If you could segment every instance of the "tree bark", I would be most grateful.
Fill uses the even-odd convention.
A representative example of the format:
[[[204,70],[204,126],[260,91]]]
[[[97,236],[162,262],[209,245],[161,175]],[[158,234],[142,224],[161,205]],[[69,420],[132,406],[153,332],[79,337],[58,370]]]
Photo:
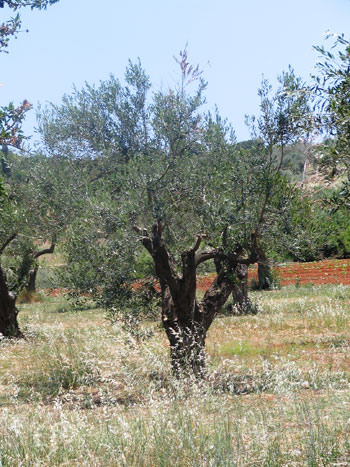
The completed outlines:
[[[199,378],[203,376],[205,372],[205,345],[206,331],[198,304],[194,298],[192,305],[185,308],[179,308],[175,305],[170,293],[169,289],[165,283],[162,284],[162,320],[170,345],[170,350],[171,362],[174,375],[178,377],[195,375],[194,376]]]
[[[27,290],[34,293],[36,292],[36,282],[37,274],[39,267],[38,263],[36,263],[35,262],[34,267],[29,273],[28,277],[28,281]]]
[[[205,343],[207,332],[215,317],[227,300],[235,285],[223,269],[218,275],[216,279],[206,292],[201,302],[196,300],[196,268],[203,256],[195,256],[196,246],[192,249],[182,255],[183,269],[182,276],[178,278],[178,292],[173,295],[165,280],[161,281],[162,297],[162,320],[170,345],[170,352],[173,371],[177,377],[193,375],[198,378],[204,377],[206,371],[205,350]]]
[[[242,315],[250,312],[251,308],[251,302],[248,296],[248,266],[244,264],[239,264],[236,269],[236,276],[238,284],[235,284],[233,290],[232,294],[234,302],[234,307],[237,314]]]
[[[22,334],[19,328],[17,317],[18,312],[15,305],[16,297],[13,293],[9,291],[7,281],[6,275],[4,271],[0,265],[0,332],[3,336],[8,337],[22,337]]]
[[[134,227],[135,231],[141,235],[140,240],[143,245],[152,256],[155,266],[155,270],[160,282],[162,299],[162,320],[170,345],[170,352],[173,371],[177,377],[188,376],[202,377],[205,373],[205,343],[207,332],[214,319],[233,291],[236,285],[237,274],[247,274],[247,265],[256,262],[256,255],[246,258],[241,258],[242,248],[228,256],[219,248],[208,251],[197,253],[201,243],[202,237],[198,236],[194,246],[189,250],[182,253],[182,273],[177,273],[173,259],[167,248],[163,235],[162,223],[158,221],[153,227],[151,237],[145,229]],[[202,300],[198,302],[196,298],[196,270],[198,265],[210,259],[214,259],[218,273],[215,280],[206,292]],[[245,302],[249,301],[246,296]]]
[[[166,279],[161,279],[162,301],[162,320],[170,345],[170,352],[173,371],[176,376],[189,376],[202,377],[205,372],[205,341],[207,329],[205,321],[205,314],[198,304],[196,298],[196,269],[197,265],[196,254],[200,244],[199,236],[194,247],[182,254],[182,274],[175,277],[176,285],[170,285]],[[175,274],[172,260],[169,253],[160,255],[158,253],[160,248],[167,249],[160,229],[159,231],[160,238],[153,242],[156,271],[164,273],[167,269],[172,270],[172,274],[167,274],[171,284]],[[167,266],[163,264],[166,257]]]

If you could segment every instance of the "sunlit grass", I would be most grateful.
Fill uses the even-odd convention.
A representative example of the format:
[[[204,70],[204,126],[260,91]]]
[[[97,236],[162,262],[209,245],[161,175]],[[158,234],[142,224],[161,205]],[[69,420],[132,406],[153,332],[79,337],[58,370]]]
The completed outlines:
[[[43,302],[20,305],[20,323],[27,336],[25,340],[0,342],[0,466],[25,465],[151,466],[350,465],[350,295],[346,286],[291,288],[252,294],[261,312],[253,316],[220,316],[214,323],[207,338],[208,376],[202,381],[178,381],[171,376],[167,340],[158,323],[144,323],[153,330],[149,339],[137,341],[120,326],[107,321],[102,310],[92,309],[77,312],[69,308],[63,298],[46,297]]]

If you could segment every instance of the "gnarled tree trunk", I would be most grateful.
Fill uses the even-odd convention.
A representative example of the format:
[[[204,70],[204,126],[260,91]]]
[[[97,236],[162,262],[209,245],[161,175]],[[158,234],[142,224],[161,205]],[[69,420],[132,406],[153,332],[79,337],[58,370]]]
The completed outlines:
[[[237,272],[238,265],[245,261],[251,263],[254,259],[244,260],[234,254],[231,258],[225,257],[223,262],[223,251],[219,249],[197,253],[201,243],[200,235],[194,247],[182,254],[182,273],[177,273],[173,260],[167,248],[162,232],[162,226],[159,220],[153,227],[152,236],[149,236],[146,230],[135,227],[136,231],[142,235],[141,242],[151,255],[154,261],[156,274],[160,280],[162,299],[162,320],[170,345],[170,351],[173,370],[175,375],[179,376],[186,375],[193,375],[201,378],[205,372],[205,343],[207,332],[215,317],[225,303],[235,287],[235,281],[231,279]],[[202,301],[198,302],[196,298],[196,271],[199,264],[210,259],[214,259],[217,265],[218,275],[203,297]]]
[[[152,245],[153,257],[155,264],[156,273],[160,279],[162,298],[162,320],[170,345],[171,360],[174,373],[178,376],[189,375],[202,376],[205,371],[205,354],[204,350],[206,334],[208,328],[203,311],[198,304],[196,298],[196,247],[182,254],[182,275],[175,274],[172,259],[166,247],[162,234],[161,224],[159,222],[153,232]]]
[[[222,276],[217,278],[205,294],[202,301],[198,302],[195,297],[196,285],[189,281],[183,281],[182,283],[185,288],[193,294],[194,298],[185,304],[181,299],[175,303],[171,295],[169,287],[163,283],[162,290],[162,320],[170,345],[171,360],[174,373],[176,376],[187,375],[193,375],[197,377],[202,377],[205,373],[206,364],[205,361],[205,344],[207,332],[212,322],[216,315],[227,300],[232,291],[233,285]]]
[[[169,341],[171,360],[173,371],[176,376],[188,376],[192,374],[198,377],[204,376],[205,368],[205,351],[204,353],[206,334],[207,330],[203,322],[196,299],[188,309],[180,309],[174,305],[173,301],[169,295],[169,291],[165,289],[162,293],[162,321]]]
[[[22,335],[21,331],[20,331],[17,319],[17,310],[15,305],[16,299],[15,295],[10,291],[9,292],[6,275],[2,267],[0,265],[0,332],[3,336],[8,337],[21,337]]]

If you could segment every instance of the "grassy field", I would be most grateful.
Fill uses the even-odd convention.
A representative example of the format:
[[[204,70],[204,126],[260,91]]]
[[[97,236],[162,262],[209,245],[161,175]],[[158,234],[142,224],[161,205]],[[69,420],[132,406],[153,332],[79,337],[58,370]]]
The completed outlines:
[[[44,302],[20,305],[20,323],[27,337],[24,341],[0,341],[0,466],[245,466],[350,465],[350,289],[343,286],[325,286],[318,288],[310,286],[251,294],[261,310],[257,315],[244,317],[220,316],[213,324],[207,340],[208,362],[208,377],[204,382],[178,381],[171,376],[166,339],[159,323],[146,323],[144,327],[146,339],[136,340],[119,325],[107,322],[101,310],[72,311],[62,297],[45,297]]]

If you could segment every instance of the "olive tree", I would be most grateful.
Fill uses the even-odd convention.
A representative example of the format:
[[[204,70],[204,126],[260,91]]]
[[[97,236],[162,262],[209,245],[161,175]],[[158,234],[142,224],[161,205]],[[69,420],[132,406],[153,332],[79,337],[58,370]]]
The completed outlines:
[[[6,273],[2,265],[2,257],[5,251],[17,237],[17,224],[20,213],[15,209],[13,204],[8,199],[4,190],[0,200],[0,214],[1,218],[0,231],[0,333],[4,336],[8,337],[9,336],[17,337],[21,336],[21,331],[20,331],[17,319],[16,296],[10,289]]]
[[[350,42],[344,35],[330,34],[327,39],[333,39],[333,44],[331,48],[320,46],[314,47],[321,57],[316,66],[316,73],[313,77],[313,85],[307,89],[314,98],[315,110],[315,119],[326,138],[323,144],[318,146],[319,160],[320,164],[326,174],[331,178],[336,176],[341,178],[343,182],[341,189],[330,200],[336,210],[342,205],[349,207],[350,187],[349,171],[350,165],[349,151],[350,147],[350,107],[349,103],[350,81]]]
[[[246,117],[246,122],[250,129],[254,141],[263,145],[275,167],[276,173],[284,171],[284,163],[286,155],[299,140],[308,141],[313,130],[313,121],[310,98],[301,79],[295,75],[294,71],[290,66],[288,71],[281,74],[278,78],[279,87],[275,93],[267,80],[263,79],[258,92],[260,100],[260,116]],[[267,252],[261,252],[258,264],[258,284],[260,289],[270,288],[272,280]]]
[[[17,337],[21,335],[17,320],[17,310],[15,304],[16,296],[9,288],[6,274],[2,265],[1,256],[17,237],[18,232],[16,226],[17,223],[22,216],[22,210],[16,207],[13,200],[8,196],[3,188],[3,183],[0,181],[0,211],[1,215],[0,220],[0,332],[5,336],[15,336]],[[24,138],[21,126],[26,113],[31,107],[30,103],[25,99],[22,104],[16,107],[13,103],[0,108],[0,143],[2,148],[2,152],[0,160],[2,169],[6,169],[7,163],[6,159],[9,146],[19,149]],[[21,20],[19,14],[15,14],[17,15],[6,22],[0,24],[0,52],[6,52],[10,38],[17,35],[21,27]],[[23,7],[30,7],[33,9],[44,9],[49,5],[57,2],[59,0],[2,0],[0,3],[0,9],[6,7],[13,11],[16,11]]]
[[[278,240],[277,228],[279,219],[286,211],[290,194],[287,182],[280,172],[274,156],[264,144],[257,144],[249,151],[238,147],[231,127],[217,114],[202,112],[206,85],[198,68],[188,64],[187,53],[180,55],[181,83],[174,89],[155,92],[152,98],[148,97],[149,81],[140,64],[128,64],[125,87],[113,77],[96,88],[88,86],[64,100],[61,106],[53,106],[42,114],[41,123],[44,140],[54,150],[64,149],[73,157],[75,150],[79,160],[85,150],[98,169],[89,200],[93,220],[90,226],[85,212],[74,236],[72,251],[81,248],[85,266],[93,281],[100,277],[99,290],[108,292],[108,306],[113,306],[110,291],[117,289],[126,302],[133,293],[129,282],[133,280],[132,266],[138,242],[152,258],[161,293],[161,319],[169,341],[173,368],[177,374],[184,372],[201,376],[205,369],[205,340],[212,322],[242,278],[241,269],[257,262],[269,242]],[[200,300],[196,294],[196,280],[199,266],[208,261],[215,263],[218,275]],[[110,272],[110,268],[120,268],[120,272]],[[118,297],[117,306],[123,306]],[[115,288],[109,286],[113,281]]]

